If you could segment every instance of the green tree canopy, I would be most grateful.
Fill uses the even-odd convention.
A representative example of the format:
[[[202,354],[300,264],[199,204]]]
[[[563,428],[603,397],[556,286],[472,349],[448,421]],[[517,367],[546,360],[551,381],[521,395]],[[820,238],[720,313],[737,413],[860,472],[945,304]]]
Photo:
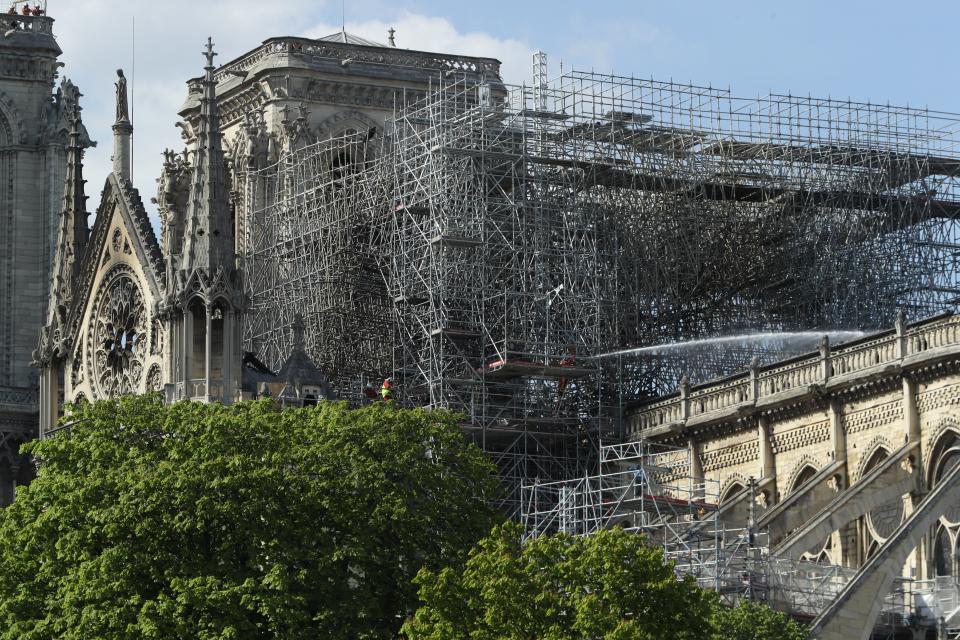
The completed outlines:
[[[76,424],[70,431],[27,447],[41,461],[37,480],[18,491],[16,503],[0,513],[0,640],[140,639],[391,638],[417,600],[413,578],[421,568],[459,567],[469,549],[494,523],[487,504],[497,486],[492,467],[479,450],[463,440],[454,413],[396,409],[383,402],[356,411],[328,402],[314,408],[279,410],[268,401],[225,406],[182,403],[164,407],[156,398],[131,397],[72,407],[65,419]]]
[[[474,640],[581,640],[585,638],[615,640],[651,640],[665,638],[681,640],[708,640],[711,636],[711,622],[716,602],[714,594],[700,589],[690,577],[678,581],[671,566],[664,562],[662,551],[645,543],[642,537],[615,529],[580,538],[560,534],[540,537],[521,544],[521,531],[517,525],[500,525],[472,551],[464,572],[449,568],[438,571],[424,568],[417,578],[423,605],[404,626],[404,633],[412,640],[450,640],[469,637]]]
[[[764,605],[743,601],[736,607],[731,609],[722,607],[718,608],[713,624],[717,630],[716,640],[808,640],[810,636],[808,629],[787,616]]]
[[[422,605],[402,629],[409,640],[649,640],[669,638],[679,640],[807,640],[806,628],[764,605],[745,603],[731,610],[721,605],[715,593],[699,588],[690,576],[678,580],[659,548],[647,545],[642,537],[616,528],[581,538],[558,534],[521,542],[522,529],[512,523],[499,526],[471,552],[465,571],[447,568],[440,571],[424,568],[417,577]]]

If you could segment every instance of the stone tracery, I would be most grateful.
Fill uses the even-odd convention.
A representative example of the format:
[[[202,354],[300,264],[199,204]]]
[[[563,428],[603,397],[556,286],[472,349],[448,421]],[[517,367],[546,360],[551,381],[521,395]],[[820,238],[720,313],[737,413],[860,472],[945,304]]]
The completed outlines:
[[[147,316],[142,293],[128,269],[119,268],[105,280],[97,296],[88,344],[88,364],[98,395],[108,397],[140,391],[144,367],[141,338],[146,336]]]

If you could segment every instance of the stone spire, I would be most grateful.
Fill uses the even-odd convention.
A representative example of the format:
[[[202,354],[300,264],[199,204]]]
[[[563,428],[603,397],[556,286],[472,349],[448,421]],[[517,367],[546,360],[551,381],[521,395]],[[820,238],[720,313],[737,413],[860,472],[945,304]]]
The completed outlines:
[[[220,266],[229,270],[235,268],[235,250],[226,183],[226,163],[222,147],[213,61],[214,55],[212,40],[208,38],[207,48],[204,54],[207,60],[200,104],[200,113],[196,131],[196,149],[193,178],[191,184],[184,241],[184,268],[189,271],[193,269],[207,269],[210,273]]]
[[[53,322],[60,307],[65,307],[71,301],[89,237],[88,217],[82,172],[83,145],[80,140],[80,128],[79,107],[76,107],[71,119],[71,128],[67,150],[67,166],[54,261],[50,296],[51,306],[48,316],[48,322]]]
[[[128,106],[127,83],[121,68],[117,70],[118,79],[116,86],[116,120],[113,126],[114,137],[113,158],[113,172],[121,180],[130,181],[131,155],[131,139],[133,127],[130,121]]]

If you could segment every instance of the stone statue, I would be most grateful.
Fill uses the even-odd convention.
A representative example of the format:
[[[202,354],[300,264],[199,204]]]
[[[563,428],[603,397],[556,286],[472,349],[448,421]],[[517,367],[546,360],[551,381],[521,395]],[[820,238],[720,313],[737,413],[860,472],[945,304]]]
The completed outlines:
[[[118,80],[116,84],[116,122],[129,121],[128,103],[127,94],[127,82],[122,70],[118,68],[117,72]]]

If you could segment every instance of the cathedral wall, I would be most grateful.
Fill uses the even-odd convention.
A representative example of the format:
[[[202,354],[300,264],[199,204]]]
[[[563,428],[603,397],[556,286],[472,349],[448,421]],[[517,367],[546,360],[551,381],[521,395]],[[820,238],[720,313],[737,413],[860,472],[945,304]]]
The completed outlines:
[[[721,494],[732,481],[743,482],[750,477],[758,475],[758,449],[755,429],[730,430],[730,432],[701,441],[700,446],[700,457],[705,479],[719,484]]]
[[[831,461],[830,430],[829,416],[824,409],[809,411],[800,415],[780,420],[770,420],[769,441],[774,460],[774,470],[778,483],[778,490],[781,498],[789,494],[795,483],[797,476],[807,467],[818,470]]]
[[[929,465],[932,450],[945,430],[952,428],[960,430],[960,375],[956,374],[917,384],[917,409],[921,432],[921,459]]]
[[[882,447],[889,455],[904,445],[907,440],[907,427],[904,417],[902,389],[893,390],[877,396],[845,403],[841,407],[842,421],[845,435],[848,477],[851,483],[855,482],[863,475],[866,465],[877,450]]]

